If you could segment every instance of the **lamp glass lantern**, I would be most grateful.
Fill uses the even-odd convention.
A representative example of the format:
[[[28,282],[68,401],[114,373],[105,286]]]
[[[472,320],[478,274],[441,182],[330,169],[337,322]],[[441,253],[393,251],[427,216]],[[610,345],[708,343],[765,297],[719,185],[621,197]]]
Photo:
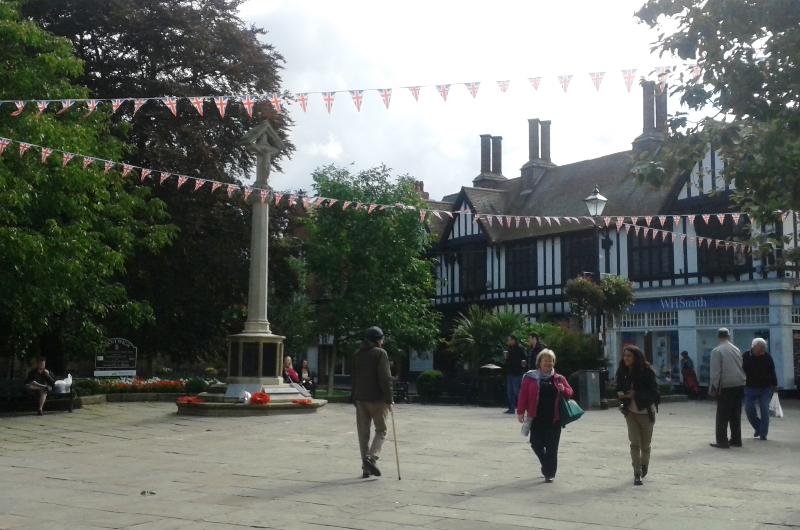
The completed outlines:
[[[607,198],[600,194],[598,186],[596,184],[591,195],[587,197],[584,201],[586,203],[590,216],[598,216],[602,215],[605,206],[608,200]]]

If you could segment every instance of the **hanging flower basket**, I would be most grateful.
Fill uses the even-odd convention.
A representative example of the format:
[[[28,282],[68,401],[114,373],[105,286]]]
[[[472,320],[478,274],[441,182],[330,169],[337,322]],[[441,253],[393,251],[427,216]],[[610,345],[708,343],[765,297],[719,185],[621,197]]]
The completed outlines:
[[[255,405],[263,405],[267,404],[272,400],[269,394],[262,392],[256,392],[251,395],[250,404]]]

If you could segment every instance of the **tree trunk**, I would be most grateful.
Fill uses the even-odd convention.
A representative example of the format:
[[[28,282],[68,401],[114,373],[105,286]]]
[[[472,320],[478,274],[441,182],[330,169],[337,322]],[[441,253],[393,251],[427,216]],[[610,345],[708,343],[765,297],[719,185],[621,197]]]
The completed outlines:
[[[336,364],[336,360],[338,347],[338,338],[339,337],[335,336],[333,346],[330,354],[328,357],[328,371],[327,392],[328,396],[332,396],[334,389],[334,377]]]

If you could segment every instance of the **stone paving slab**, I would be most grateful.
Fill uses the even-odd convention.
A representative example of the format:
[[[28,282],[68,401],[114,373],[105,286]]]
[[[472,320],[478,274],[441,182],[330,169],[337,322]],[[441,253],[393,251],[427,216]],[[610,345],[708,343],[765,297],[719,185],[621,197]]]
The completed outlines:
[[[557,482],[546,485],[539,474],[539,466],[514,417],[487,408],[398,404],[395,411],[403,479],[398,482],[391,431],[379,463],[385,476],[361,481],[353,406],[331,403],[313,415],[242,418],[185,417],[176,415],[174,403],[113,403],[89,405],[71,414],[0,415],[0,529],[41,529],[212,530],[258,528],[291,529],[431,529],[674,530],[787,530],[800,528],[800,401],[783,402],[787,418],[772,421],[769,442],[746,438],[741,449],[717,450],[707,446],[713,439],[714,405],[710,402],[662,404],[655,428],[651,470],[643,487],[633,487],[624,418],[615,410],[592,411],[562,432]],[[743,419],[744,434],[751,434],[748,423]]]

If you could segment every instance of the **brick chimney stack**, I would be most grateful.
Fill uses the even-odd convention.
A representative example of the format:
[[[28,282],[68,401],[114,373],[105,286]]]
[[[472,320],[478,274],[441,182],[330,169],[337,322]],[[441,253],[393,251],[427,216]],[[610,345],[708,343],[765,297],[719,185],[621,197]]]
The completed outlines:
[[[550,137],[550,130],[551,120],[544,120],[540,122],[541,124],[541,159],[547,162],[551,162]]]
[[[537,118],[528,120],[529,140],[529,161],[521,167],[522,188],[523,192],[532,190],[548,168],[555,167],[550,158],[550,128],[551,122],[548,120],[541,120]]]
[[[480,166],[481,172],[473,181],[473,186],[476,187],[495,189],[498,183],[507,180],[502,174],[502,137],[485,134],[480,136],[480,140],[481,162]]]
[[[632,142],[634,154],[638,156],[646,152],[654,155],[661,145],[666,129],[667,103],[667,96],[666,89],[662,92],[659,90],[657,95],[656,83],[652,81],[644,81],[642,84],[643,96],[643,133]]]
[[[491,136],[492,146],[492,167],[491,172],[497,175],[502,175],[502,136]]]
[[[424,182],[422,181],[415,181],[414,186],[415,191],[420,194],[422,199],[427,200],[429,200],[429,193],[424,191]]]
[[[529,160],[540,159],[540,148],[539,144],[540,140],[539,135],[539,126],[540,120],[537,118],[528,120],[529,128]]]
[[[481,174],[491,172],[490,166],[491,154],[491,149],[490,145],[491,139],[491,135],[487,134],[482,134],[484,135],[480,135],[480,151],[481,159],[480,170]]]

